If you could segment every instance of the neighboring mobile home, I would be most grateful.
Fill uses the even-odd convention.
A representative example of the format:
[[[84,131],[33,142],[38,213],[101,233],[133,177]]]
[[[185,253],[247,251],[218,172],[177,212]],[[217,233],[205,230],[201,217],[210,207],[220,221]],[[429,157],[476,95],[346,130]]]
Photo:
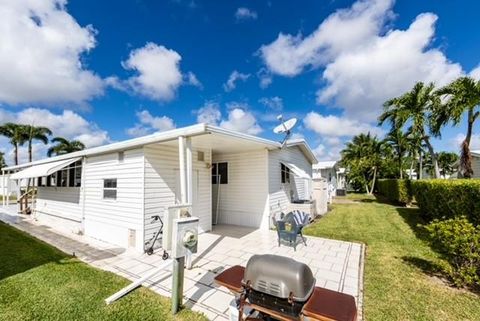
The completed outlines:
[[[210,231],[214,223],[240,225],[269,229],[272,216],[288,209],[298,200],[311,200],[311,187],[312,164],[316,163],[316,158],[304,140],[290,141],[283,147],[277,142],[205,124],[191,126],[32,162],[2,169],[10,179],[36,186],[36,195],[31,206],[34,217],[48,225],[55,225],[123,247],[130,247],[143,252],[145,244],[159,227],[158,222],[152,222],[152,215],[162,215],[170,205],[192,203],[194,216],[198,216],[200,232]]]

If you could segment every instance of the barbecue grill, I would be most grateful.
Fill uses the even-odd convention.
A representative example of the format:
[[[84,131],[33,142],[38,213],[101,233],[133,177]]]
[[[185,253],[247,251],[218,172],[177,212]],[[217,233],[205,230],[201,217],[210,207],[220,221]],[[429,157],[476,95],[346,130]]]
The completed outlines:
[[[298,262],[290,258],[281,256],[268,255],[256,255],[252,256],[245,267],[235,266],[226,270],[214,279],[217,283],[226,287],[236,295],[239,314],[239,320],[269,320],[296,321],[300,320],[323,321],[356,321],[356,309],[355,300],[352,296],[322,288],[315,287],[315,279],[311,270],[306,264]],[[244,319],[243,312],[246,306],[256,312],[255,319],[251,318]]]

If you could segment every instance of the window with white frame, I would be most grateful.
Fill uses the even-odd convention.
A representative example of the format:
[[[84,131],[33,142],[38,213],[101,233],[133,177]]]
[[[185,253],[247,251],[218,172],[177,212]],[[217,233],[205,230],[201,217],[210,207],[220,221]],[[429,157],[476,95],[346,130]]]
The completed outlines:
[[[281,164],[281,183],[284,184],[290,183],[290,168],[289,168],[282,163]]]
[[[104,179],[103,182],[103,198],[106,199],[116,200],[117,196],[117,179],[115,178],[110,178],[108,179]]]

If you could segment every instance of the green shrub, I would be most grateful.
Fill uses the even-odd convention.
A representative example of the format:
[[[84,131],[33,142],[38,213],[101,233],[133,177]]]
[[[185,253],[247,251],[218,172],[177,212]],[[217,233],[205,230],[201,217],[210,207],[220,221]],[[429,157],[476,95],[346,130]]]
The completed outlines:
[[[469,221],[475,225],[480,225],[480,180],[465,179],[451,180],[446,180],[436,179],[434,180],[424,180],[412,181],[412,189],[413,195],[416,200],[421,212],[422,217],[428,221],[435,219],[450,218],[465,216]]]
[[[411,203],[412,199],[411,184],[410,180],[406,179],[381,179],[377,181],[377,193],[385,197],[390,201],[396,203],[405,205]]]
[[[460,217],[442,221],[436,220],[426,226],[432,246],[450,263],[445,267],[445,271],[457,286],[480,286],[480,228],[475,226],[464,217]]]

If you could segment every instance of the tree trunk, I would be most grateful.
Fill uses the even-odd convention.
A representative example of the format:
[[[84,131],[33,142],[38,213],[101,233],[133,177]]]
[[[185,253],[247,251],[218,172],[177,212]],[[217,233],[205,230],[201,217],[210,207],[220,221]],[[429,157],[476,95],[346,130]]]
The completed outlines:
[[[374,186],[375,188],[376,176],[377,172],[377,168],[375,165],[374,170],[373,179],[372,181],[370,193],[369,193],[370,195],[373,194]]]
[[[464,140],[461,145],[460,169],[463,178],[472,178],[473,174],[472,159],[469,146],[471,141],[472,132],[473,130],[474,116],[473,109],[469,109],[468,114],[467,134]]]
[[[402,166],[403,168],[402,164],[403,166],[402,161],[402,156],[400,153],[399,158],[399,169],[400,179],[403,179],[403,169]]]
[[[18,162],[18,144],[16,143],[13,144],[14,148],[14,159],[15,165],[16,165],[20,164]]]
[[[28,150],[29,158],[29,162],[32,162],[32,140],[29,140],[28,143]]]
[[[417,176],[418,179],[423,179],[423,155],[421,150],[419,153],[419,172]]]
[[[432,161],[434,168],[434,178],[438,178],[440,177],[440,173],[438,163],[437,156],[434,151],[433,147],[430,142],[428,137],[424,137],[424,140],[426,144],[429,151],[429,153],[431,156]]]

